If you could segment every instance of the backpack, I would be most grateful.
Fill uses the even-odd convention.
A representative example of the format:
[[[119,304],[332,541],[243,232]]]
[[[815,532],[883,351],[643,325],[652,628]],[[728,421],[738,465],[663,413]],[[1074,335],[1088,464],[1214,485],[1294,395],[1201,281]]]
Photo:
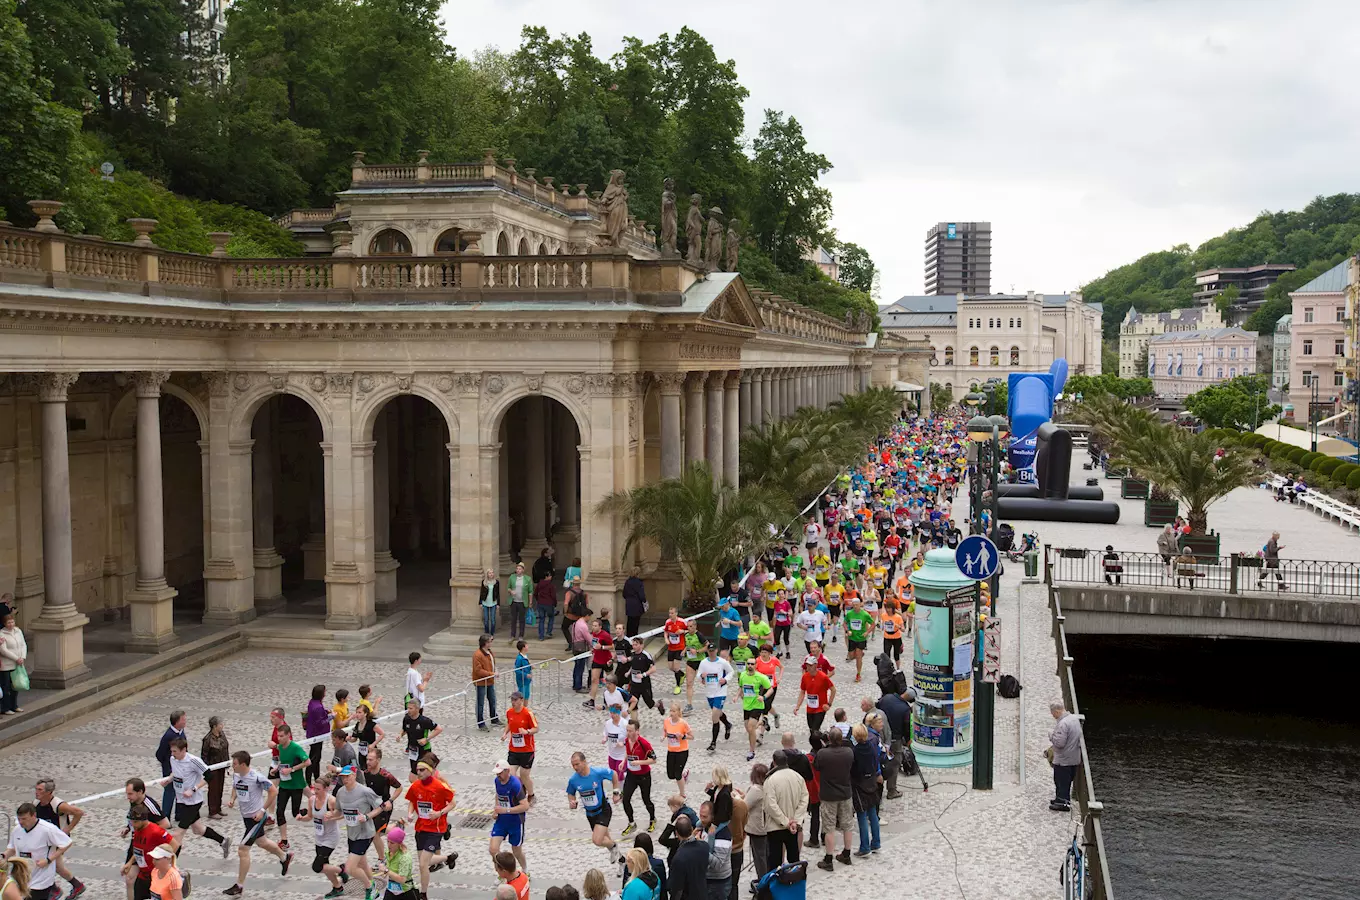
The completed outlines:
[[[1007,674],[1001,677],[998,684],[997,690],[1001,697],[1009,699],[1014,699],[1019,697],[1023,687],[1015,676]]]

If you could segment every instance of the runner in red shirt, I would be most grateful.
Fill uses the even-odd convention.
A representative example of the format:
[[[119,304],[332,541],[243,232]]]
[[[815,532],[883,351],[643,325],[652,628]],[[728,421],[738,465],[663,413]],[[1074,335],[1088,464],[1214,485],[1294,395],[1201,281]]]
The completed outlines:
[[[459,854],[452,852],[443,855],[439,852],[447,827],[447,814],[454,806],[455,791],[435,774],[435,762],[431,754],[426,754],[417,763],[414,782],[407,787],[405,796],[410,805],[408,820],[414,819],[415,843],[417,849],[422,894],[428,893],[429,873],[447,863],[451,869]]]
[[[836,695],[836,688],[831,678],[818,668],[818,661],[814,656],[808,656],[804,662],[804,673],[800,682],[800,690],[794,709],[795,714],[806,700],[807,708],[806,716],[810,733],[820,731],[826,713],[833,703]]]
[[[583,705],[588,708],[595,708],[596,696],[601,680],[612,661],[614,640],[610,633],[603,628],[600,620],[596,619],[591,622],[591,640],[592,654],[590,674],[589,699]]]
[[[686,622],[678,616],[678,610],[673,607],[669,609],[669,614],[663,630],[665,636],[669,666],[674,676],[676,683],[672,694],[679,695],[682,690],[683,681],[685,637],[688,627]]]
[[[128,818],[133,831],[129,857],[122,870],[123,876],[127,877],[136,871],[132,894],[133,900],[151,900],[151,875],[153,864],[149,855],[155,847],[167,844],[178,853],[180,845],[165,829],[149,821],[150,814],[146,806],[139,803],[130,810]]]
[[[824,646],[823,642],[815,641],[811,641],[809,649],[809,655],[816,658],[818,670],[824,673],[829,677],[834,676],[835,668],[830,662],[823,652]],[[853,590],[847,590],[845,596],[848,601],[853,595],[857,596]]]
[[[641,789],[643,803],[650,816],[649,832],[654,831],[656,823],[654,802],[651,797],[651,765],[656,762],[655,752],[650,742],[639,734],[639,726],[637,720],[630,720],[624,744],[626,756],[626,769],[622,797],[622,802],[628,822],[621,835],[625,837],[636,830],[631,799],[634,792]]]

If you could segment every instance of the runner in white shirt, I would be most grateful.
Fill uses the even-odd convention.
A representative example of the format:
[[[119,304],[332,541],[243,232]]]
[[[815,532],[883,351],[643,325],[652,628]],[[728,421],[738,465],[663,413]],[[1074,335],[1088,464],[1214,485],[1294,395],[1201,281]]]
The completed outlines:
[[[199,758],[189,753],[187,739],[177,738],[171,742],[171,781],[173,785],[175,798],[174,814],[176,826],[171,832],[176,839],[182,840],[186,830],[219,844],[224,860],[229,856],[231,841],[207,825],[202,813],[202,807],[206,797],[206,779],[207,765]]]
[[[625,742],[627,735],[628,718],[622,714],[623,707],[619,705],[608,705],[609,715],[604,724],[602,743],[607,747],[608,766],[621,782],[626,773],[626,755]]]
[[[811,551],[815,550],[820,540],[822,532],[821,526],[814,519],[810,519],[804,527],[805,545],[811,557]]]
[[[730,740],[732,726],[722,709],[726,698],[728,682],[734,679],[734,672],[727,660],[717,657],[717,646],[711,640],[706,646],[707,657],[700,661],[696,674],[697,681],[704,688],[711,714],[712,736],[708,751],[712,753],[716,752],[716,743],[720,724],[725,727],[724,740]]]
[[[827,622],[827,616],[813,605],[809,605],[804,608],[795,619],[795,624],[804,629],[804,639],[806,651],[811,653],[811,645],[813,641],[822,642],[824,632]]]
[[[19,806],[17,812],[18,825],[10,831],[6,858],[17,856],[31,861],[29,898],[50,898],[55,884],[58,863],[71,843],[71,838],[61,829],[49,822],[38,818],[35,804],[25,802]]]
[[[419,700],[421,709],[426,703],[425,690],[430,680],[430,673],[422,673],[416,668],[422,657],[419,652],[411,652],[408,658],[410,667],[405,677],[405,696],[404,701],[414,697]]]

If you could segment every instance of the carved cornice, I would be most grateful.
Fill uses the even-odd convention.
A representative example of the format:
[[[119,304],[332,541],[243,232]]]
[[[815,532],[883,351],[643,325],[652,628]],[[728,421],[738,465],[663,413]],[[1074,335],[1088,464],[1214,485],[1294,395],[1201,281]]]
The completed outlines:
[[[140,398],[158,398],[161,394],[161,386],[170,378],[170,373],[165,371],[140,371],[133,374],[136,396]]]
[[[726,360],[739,360],[741,356],[741,345],[731,344],[705,343],[694,341],[683,341],[679,346],[678,354],[681,359]]]
[[[662,394],[678,394],[682,392],[687,373],[675,372],[665,372],[661,373],[653,373],[653,378]]]

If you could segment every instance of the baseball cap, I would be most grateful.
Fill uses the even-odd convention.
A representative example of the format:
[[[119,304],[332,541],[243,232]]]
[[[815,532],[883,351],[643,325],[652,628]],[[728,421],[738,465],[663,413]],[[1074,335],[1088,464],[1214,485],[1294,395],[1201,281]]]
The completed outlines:
[[[398,826],[387,828],[386,835],[389,842],[399,844],[403,843],[406,835],[404,829]]]
[[[803,666],[811,666],[816,668],[820,662],[816,656],[808,655],[803,662]]]
[[[162,859],[169,858],[173,858],[175,854],[174,850],[167,844],[161,844],[151,850],[148,855],[152,858]]]
[[[506,761],[501,760],[495,763],[493,769],[493,774],[499,774],[510,769],[511,768]]]
[[[350,775],[355,775],[355,767],[351,765],[347,765],[339,769],[339,773],[341,776]]]

